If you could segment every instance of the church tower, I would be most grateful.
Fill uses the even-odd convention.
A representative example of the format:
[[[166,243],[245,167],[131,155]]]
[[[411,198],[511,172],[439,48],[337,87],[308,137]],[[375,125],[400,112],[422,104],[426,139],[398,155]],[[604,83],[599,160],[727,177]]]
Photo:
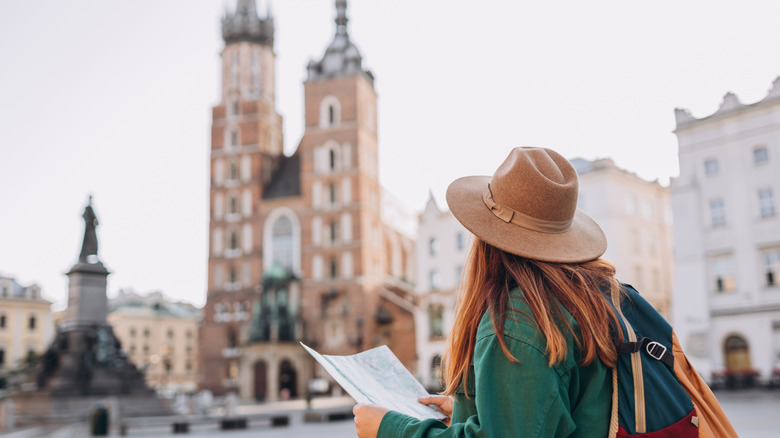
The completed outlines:
[[[283,159],[282,117],[276,111],[275,86],[274,20],[269,9],[262,18],[258,14],[255,0],[238,0],[234,11],[227,11],[222,19],[222,35],[225,45],[221,53],[222,70],[220,102],[212,109],[209,247],[207,304],[204,310],[204,323],[201,333],[203,344],[201,351],[201,386],[219,394],[236,389],[238,376],[238,345],[249,319],[250,306],[257,292],[256,286],[262,270],[261,235],[257,230],[257,204],[263,195],[264,187]]]
[[[377,96],[372,73],[363,68],[361,53],[348,34],[347,0],[336,0],[335,36],[321,58],[307,65],[308,75],[304,85],[304,134],[293,156],[284,156],[281,146],[281,120],[274,110],[273,77],[273,18],[257,18],[253,0],[239,0],[237,10],[223,19],[223,98],[213,111],[209,283],[201,335],[201,387],[220,394],[236,390],[243,399],[272,400],[304,396],[309,379],[323,376],[298,341],[303,342],[326,354],[351,354],[386,343],[410,369],[415,363],[414,300],[411,283],[414,247],[413,233],[399,231],[387,218],[398,217],[385,209],[387,199],[379,184],[377,156]]]

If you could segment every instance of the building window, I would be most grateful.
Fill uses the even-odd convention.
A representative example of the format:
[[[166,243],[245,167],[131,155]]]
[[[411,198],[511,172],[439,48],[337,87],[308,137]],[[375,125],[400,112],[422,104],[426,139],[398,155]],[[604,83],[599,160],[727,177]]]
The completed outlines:
[[[238,100],[234,99],[233,101],[232,99],[232,115],[238,115],[239,113],[239,109]]]
[[[439,249],[439,243],[437,238],[433,237],[429,239],[429,254],[431,255],[435,255],[438,253]]]
[[[272,258],[273,264],[277,264],[284,268],[292,269],[293,263],[293,234],[292,223],[288,217],[284,216],[280,216],[273,225],[272,232],[272,249],[273,247]]]
[[[456,235],[456,248],[459,250],[463,250],[465,247],[465,236],[463,232],[458,232]]]
[[[732,257],[731,255],[714,256],[709,260],[710,268],[711,284],[715,292],[721,293],[724,292],[732,292],[736,290],[736,283],[734,275],[734,271]]]
[[[705,160],[704,165],[705,175],[709,177],[717,175],[719,171],[719,160],[712,158]]]
[[[7,315],[3,314],[1,315],[0,316],[0,329],[5,329],[6,327],[6,316]]]
[[[429,277],[430,289],[433,290],[438,290],[440,287],[440,276],[437,270],[434,269],[429,271]]]
[[[436,305],[429,305],[428,309],[429,323],[429,338],[439,338],[444,336],[444,331],[443,314],[444,308],[440,303]]]
[[[232,228],[229,232],[229,248],[233,251],[234,251],[238,249],[238,234],[237,230],[233,229]]]
[[[629,215],[635,215],[637,210],[637,202],[636,198],[634,194],[631,193],[626,196],[625,202],[625,206],[626,212]]]
[[[233,194],[232,193],[229,197],[229,210],[230,214],[238,214],[239,210],[239,201],[237,195]]]
[[[709,205],[710,209],[711,225],[714,227],[725,225],[726,221],[724,203],[722,199],[715,199],[710,201]]]
[[[768,150],[766,146],[757,146],[753,151],[753,161],[756,166],[768,163],[769,159],[769,155]]]
[[[234,147],[237,146],[238,142],[238,137],[237,139],[238,134],[237,130],[233,129],[230,132],[230,145]]]
[[[238,180],[238,165],[235,159],[231,159],[229,165],[229,179],[230,181],[234,181]]]
[[[762,218],[771,217],[775,215],[775,209],[773,199],[773,192],[771,188],[763,188],[765,189],[760,189],[758,193],[760,214]]]
[[[329,225],[330,243],[332,244],[336,244],[337,240],[337,225],[335,221],[331,221]]]
[[[174,333],[173,329],[169,328],[167,332],[167,336],[169,339],[173,339],[174,337]]]
[[[36,328],[36,319],[35,315],[31,315],[29,318],[28,323],[28,327],[30,331],[34,331]]]
[[[135,337],[136,335],[136,330],[133,326],[129,331],[130,337]]]
[[[330,204],[331,206],[336,204],[336,188],[334,183],[330,183],[329,186],[329,198]]]
[[[144,331],[144,337],[147,338],[150,336],[150,330],[147,328],[145,328]]]
[[[5,350],[1,348],[0,349],[0,367],[5,366]]]
[[[777,286],[780,284],[780,278],[778,277],[780,274],[780,248],[774,248],[762,252],[765,268],[765,277],[766,285],[770,287]]]
[[[320,103],[320,128],[327,128],[339,125],[340,123],[340,103],[335,96],[329,95],[324,98]]]
[[[337,262],[335,257],[334,257],[330,259],[330,278],[334,279],[337,278],[338,274],[338,269]]]

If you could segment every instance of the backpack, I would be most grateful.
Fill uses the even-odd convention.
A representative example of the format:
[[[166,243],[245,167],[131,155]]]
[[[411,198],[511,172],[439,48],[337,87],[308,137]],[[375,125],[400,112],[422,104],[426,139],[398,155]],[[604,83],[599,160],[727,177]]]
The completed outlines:
[[[694,369],[683,352],[670,324],[629,284],[621,284],[624,294],[612,294],[612,304],[621,323],[624,341],[620,347],[617,364],[613,371],[613,399],[609,437],[638,437],[651,438],[674,437],[678,438],[699,437],[738,437],[736,432],[707,384]]]

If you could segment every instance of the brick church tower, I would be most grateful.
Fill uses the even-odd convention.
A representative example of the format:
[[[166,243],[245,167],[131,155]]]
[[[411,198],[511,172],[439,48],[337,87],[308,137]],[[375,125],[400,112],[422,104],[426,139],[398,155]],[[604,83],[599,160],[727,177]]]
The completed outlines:
[[[302,341],[327,354],[349,354],[386,343],[411,370],[415,360],[412,278],[415,234],[404,225],[417,220],[412,214],[405,223],[403,212],[383,191],[378,182],[377,109],[373,74],[363,68],[361,54],[347,33],[346,0],[336,0],[336,34],[321,60],[309,62],[305,91],[305,131],[296,152],[288,157],[282,153],[281,117],[275,112],[274,87],[273,18],[257,18],[254,0],[239,0],[237,10],[223,19],[223,56],[222,101],[213,109],[209,284],[201,336],[201,386],[219,394],[235,390],[245,399],[269,400],[304,396],[309,378],[323,377],[297,341]]]

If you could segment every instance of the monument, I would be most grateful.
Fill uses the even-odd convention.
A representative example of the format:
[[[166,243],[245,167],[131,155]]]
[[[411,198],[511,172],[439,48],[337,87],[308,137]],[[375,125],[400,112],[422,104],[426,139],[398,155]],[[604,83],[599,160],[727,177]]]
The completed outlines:
[[[66,274],[69,280],[68,297],[68,306],[58,327],[56,336],[42,357],[36,378],[37,390],[18,393],[14,398],[20,417],[68,417],[88,415],[97,403],[115,399],[122,416],[145,415],[158,415],[164,413],[161,402],[154,390],[146,386],[143,375],[126,357],[106,318],[108,311],[106,290],[108,271],[98,257],[98,243],[96,231],[98,225],[91,196],[83,214],[85,225],[84,238],[78,260]]]

